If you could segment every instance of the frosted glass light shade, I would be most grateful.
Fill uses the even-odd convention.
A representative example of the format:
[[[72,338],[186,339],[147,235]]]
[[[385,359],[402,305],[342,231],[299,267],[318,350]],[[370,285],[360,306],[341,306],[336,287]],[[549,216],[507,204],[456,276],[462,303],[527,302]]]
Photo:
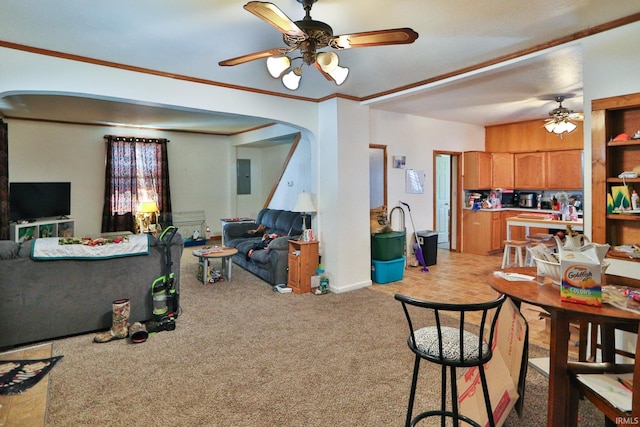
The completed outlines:
[[[283,76],[282,79],[284,86],[291,90],[295,90],[298,88],[302,73],[300,68],[296,67],[291,71]]]
[[[273,78],[279,78],[285,70],[287,70],[291,65],[291,61],[288,57],[285,56],[281,57],[269,57],[266,62],[268,70],[270,74]]]
[[[339,59],[337,54],[333,52],[322,52],[317,55],[317,62],[321,68],[325,73],[330,74],[335,70],[338,65]]]
[[[349,71],[349,69],[345,67],[336,66],[336,67],[332,72],[328,73],[333,79],[335,81],[336,85],[341,85],[346,79],[348,75]]]

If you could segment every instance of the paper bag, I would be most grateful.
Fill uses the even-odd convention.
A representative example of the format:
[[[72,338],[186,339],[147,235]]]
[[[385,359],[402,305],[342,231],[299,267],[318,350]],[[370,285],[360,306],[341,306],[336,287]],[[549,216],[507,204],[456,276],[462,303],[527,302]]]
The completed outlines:
[[[528,342],[528,328],[526,320],[511,299],[507,298],[503,304],[497,322],[494,334],[493,351],[493,357],[485,366],[486,375],[495,422],[498,427],[502,425],[519,398],[524,396],[524,378],[520,382],[520,377],[526,375],[526,354]],[[458,381],[460,412],[483,425],[488,425],[488,421],[478,368],[471,368]]]
[[[518,398],[518,394],[504,360],[499,351],[495,351],[490,361],[484,365],[493,415],[496,427],[502,426]],[[478,366],[468,369],[463,376],[459,378],[457,382],[459,397],[459,409],[460,413],[474,420],[482,426],[489,426]]]

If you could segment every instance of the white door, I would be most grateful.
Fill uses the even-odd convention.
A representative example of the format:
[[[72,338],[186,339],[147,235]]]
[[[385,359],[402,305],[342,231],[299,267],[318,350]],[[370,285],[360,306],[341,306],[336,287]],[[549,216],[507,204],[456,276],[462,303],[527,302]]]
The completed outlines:
[[[451,156],[446,154],[438,154],[436,158],[436,230],[438,233],[438,244],[445,244],[450,242],[450,237],[451,189],[451,183],[450,179],[451,173],[450,166],[451,160]]]

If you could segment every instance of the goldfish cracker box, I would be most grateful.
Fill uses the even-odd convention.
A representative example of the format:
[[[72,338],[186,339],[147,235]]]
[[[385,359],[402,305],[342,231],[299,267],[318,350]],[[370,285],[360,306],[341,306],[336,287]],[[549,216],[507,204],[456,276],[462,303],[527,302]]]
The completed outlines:
[[[589,305],[594,306],[602,306],[601,266],[597,255],[596,248],[589,244],[579,248],[563,248],[560,255],[561,273],[561,300],[564,301]]]

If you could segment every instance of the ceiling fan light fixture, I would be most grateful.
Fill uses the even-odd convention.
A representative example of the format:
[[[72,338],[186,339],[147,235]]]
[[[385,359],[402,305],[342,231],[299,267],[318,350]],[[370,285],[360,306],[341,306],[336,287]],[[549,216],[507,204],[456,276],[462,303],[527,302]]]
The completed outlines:
[[[336,85],[341,85],[347,79],[349,72],[349,68],[345,67],[336,66],[336,67],[332,72],[328,73],[332,78],[335,81]]]
[[[562,102],[565,100],[565,96],[558,96],[554,99],[559,103],[559,106],[548,113],[551,117],[544,126],[548,132],[560,135],[564,133],[569,133],[573,131],[577,128],[577,125],[570,121],[569,118],[574,112],[562,106]]]
[[[317,62],[321,68],[325,73],[330,74],[335,70],[338,65],[339,61],[338,55],[333,52],[322,52],[317,54]]]
[[[274,78],[280,78],[285,71],[291,66],[291,62],[290,58],[286,56],[280,57],[271,57],[267,58],[267,68],[270,74]]]
[[[296,90],[298,89],[302,74],[302,70],[301,67],[296,67],[288,73],[282,77],[282,82],[285,87],[290,90]]]

